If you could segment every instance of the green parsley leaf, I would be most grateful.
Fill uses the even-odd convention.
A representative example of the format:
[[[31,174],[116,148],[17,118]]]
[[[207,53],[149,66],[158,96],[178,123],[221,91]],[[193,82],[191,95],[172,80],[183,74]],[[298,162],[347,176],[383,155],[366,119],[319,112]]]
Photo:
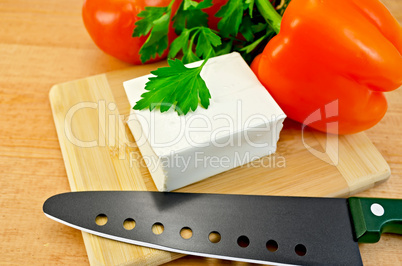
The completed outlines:
[[[198,3],[196,1],[190,0],[184,0],[183,3],[183,9],[186,10],[187,10],[192,7],[197,7]]]
[[[202,11],[202,9],[212,6],[212,0],[205,0],[199,3],[191,0],[186,0],[182,2],[182,3],[174,17],[173,20],[174,21],[173,26],[177,34],[181,34],[184,28],[190,29],[192,28],[201,26],[208,27],[208,14]]]
[[[266,27],[266,33],[260,37],[258,39],[248,43],[247,45],[243,47],[238,50],[242,55],[245,61],[249,63],[253,60],[257,53],[258,54],[262,52],[262,50],[270,39],[275,35],[275,31],[270,27]]]
[[[196,48],[196,55],[201,58],[205,58],[215,56],[214,46],[215,47],[221,45],[221,38],[209,28],[201,27],[198,31],[198,38]]]
[[[227,40],[224,40],[222,44],[217,47],[216,52],[216,56],[217,56],[229,53],[232,51],[233,51],[233,40],[231,39]]]
[[[195,7],[198,9],[203,9],[211,7],[213,5],[212,0],[204,0],[200,2],[199,2],[197,6]]]
[[[208,28],[200,26],[202,27],[195,27],[190,30],[184,29],[182,33],[172,42],[168,56],[170,58],[174,58],[181,50],[183,53],[183,63],[188,63],[200,60],[203,58],[205,59],[212,56],[215,56],[214,48],[221,45],[221,38],[212,30]],[[194,54],[193,47],[194,43],[196,45]]]
[[[171,44],[168,57],[173,58],[182,52],[182,60],[168,60],[169,67],[161,68],[151,72],[156,76],[149,79],[142,97],[133,108],[138,110],[147,109],[151,110],[158,109],[162,112],[166,112],[173,107],[180,116],[196,109],[200,103],[205,109],[209,106],[211,96],[207,87],[200,75],[202,69],[208,59],[213,56],[225,54],[234,51],[240,52],[245,60],[250,63],[256,55],[261,52],[268,41],[280,30],[280,17],[277,12],[282,12],[290,0],[273,0],[280,3],[276,11],[268,0],[227,0],[226,4],[214,15],[221,18],[218,27],[219,31],[208,29],[208,16],[203,10],[213,5],[211,0],[183,0],[176,12],[172,15],[172,7],[175,0],[172,0],[168,7],[148,7],[138,15],[143,19],[135,23],[136,27],[132,36],[148,36],[147,40],[140,50],[141,58],[143,62],[164,52],[168,46],[168,41],[167,37],[171,14],[174,29],[178,36]],[[201,66],[194,68],[187,68],[184,64],[190,62],[201,60],[205,59]]]
[[[262,31],[267,29],[268,27],[269,26],[265,23],[259,23],[255,25],[254,25],[251,27],[254,34],[257,33],[262,32]]]
[[[238,34],[240,25],[242,23],[243,11],[243,0],[230,0],[214,15],[217,17],[222,18],[218,24],[218,28],[222,37],[229,37],[230,35],[235,37]]]
[[[254,40],[254,36],[252,28],[253,24],[250,17],[249,16],[245,16],[241,25],[240,26],[239,31],[243,36],[246,40],[247,42],[251,42]]]
[[[132,109],[139,110],[148,109],[151,111],[158,106],[161,112],[166,112],[173,106],[175,107],[175,111],[180,115],[186,115],[190,110],[195,111],[200,103],[203,108],[208,108],[211,96],[207,87],[200,75],[202,68],[206,61],[201,66],[194,68],[187,68],[180,60],[176,59],[174,60],[168,60],[169,67],[163,67],[151,72],[157,77],[151,77],[147,83],[145,89],[148,91],[141,95],[142,99],[140,99]]]
[[[191,30],[185,29],[183,30],[182,34],[172,42],[168,56],[170,58],[175,58],[179,51],[183,51],[183,56],[182,60],[184,64],[188,63],[201,60],[193,51],[193,45],[195,37],[195,33],[197,32],[197,28],[195,28]]]
[[[140,59],[143,63],[147,61],[152,58],[154,58],[158,55],[162,55],[168,46],[168,39],[167,34],[168,34],[171,11],[170,7],[145,7],[145,10],[141,11],[137,16],[142,18],[135,23],[136,27],[133,33],[133,37],[145,36],[150,33],[146,41],[141,48],[139,52],[141,55]]]
[[[265,38],[268,38],[265,36],[263,36],[261,37],[252,43],[240,49],[239,51],[243,51],[247,53],[251,53]]]
[[[249,17],[252,18],[253,18],[254,1],[255,0],[245,0],[244,4],[245,4],[247,10],[248,7],[249,11]]]
[[[189,48],[188,47],[190,36],[191,31],[187,29],[183,29],[182,33],[171,43],[169,51],[168,58],[174,58],[178,54],[180,50],[184,50]]]
[[[184,64],[185,64],[201,60],[197,55],[193,52],[192,45],[191,46],[183,51],[183,56],[182,60]]]
[[[161,16],[167,12],[167,7],[150,7],[146,6],[144,10],[139,13],[138,16],[142,18],[135,23],[136,27],[133,33],[133,37],[136,37],[143,36],[147,35],[152,28],[154,24],[154,21],[158,20]]]

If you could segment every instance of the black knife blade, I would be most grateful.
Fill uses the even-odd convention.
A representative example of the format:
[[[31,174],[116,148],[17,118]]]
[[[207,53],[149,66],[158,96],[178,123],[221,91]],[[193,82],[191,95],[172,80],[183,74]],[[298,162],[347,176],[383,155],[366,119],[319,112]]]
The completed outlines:
[[[73,192],[61,194],[51,197],[44,203],[43,211],[50,218],[83,231],[120,241],[158,249],[187,254],[217,258],[275,265],[362,265],[354,224],[353,220],[362,219],[357,212],[351,214],[349,207],[350,199],[332,198],[288,197],[189,193],[130,191],[91,191],[89,192]],[[402,217],[393,221],[394,232],[400,233]],[[163,233],[155,234],[152,229],[154,225],[163,226]],[[355,200],[351,202],[360,211],[360,201]],[[182,235],[183,230],[191,231],[190,237]],[[105,225],[97,222],[100,217],[104,218]],[[360,231],[365,230],[364,225],[356,228]],[[125,226],[130,223],[130,227]]]

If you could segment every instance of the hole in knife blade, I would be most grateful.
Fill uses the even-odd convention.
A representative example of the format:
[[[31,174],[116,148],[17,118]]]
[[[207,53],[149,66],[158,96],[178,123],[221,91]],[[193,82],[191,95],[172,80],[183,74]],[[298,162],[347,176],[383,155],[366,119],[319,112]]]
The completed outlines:
[[[249,238],[246,236],[243,235],[238,238],[237,242],[240,247],[245,248],[249,246],[250,242]]]
[[[181,237],[184,239],[190,239],[192,237],[193,233],[191,228],[187,227],[183,227],[180,232]]]
[[[306,255],[307,251],[306,247],[302,244],[299,244],[295,246],[295,251],[297,255],[302,256]]]
[[[164,229],[164,227],[162,223],[158,222],[156,223],[154,223],[152,227],[152,231],[155,235],[159,235],[163,233]]]
[[[108,220],[107,216],[104,214],[101,214],[97,215],[95,219],[95,223],[100,226],[104,226],[107,222]]]
[[[136,224],[135,220],[131,218],[127,218],[123,223],[123,227],[127,230],[131,230],[134,229],[134,228]]]
[[[278,243],[274,240],[269,240],[268,242],[267,240],[266,247],[269,250],[267,251],[274,252],[278,250]]]
[[[209,236],[209,241],[213,243],[217,243],[220,242],[221,238],[221,236],[219,232],[214,231],[210,233]]]

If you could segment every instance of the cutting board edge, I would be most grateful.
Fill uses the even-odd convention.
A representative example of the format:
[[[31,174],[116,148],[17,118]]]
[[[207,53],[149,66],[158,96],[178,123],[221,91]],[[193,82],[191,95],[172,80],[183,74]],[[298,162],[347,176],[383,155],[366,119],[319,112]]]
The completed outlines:
[[[385,182],[391,177],[391,172],[390,168],[388,164],[385,164],[389,167],[385,170],[376,175],[372,174],[367,176],[366,179],[362,177],[363,178],[359,179],[361,181],[350,185],[350,191],[349,196],[351,196],[357,194],[366,190],[372,188]],[[370,181],[365,181],[368,180]]]
[[[74,174],[70,171],[69,164],[70,161],[66,150],[62,145],[63,142],[64,144],[63,133],[64,126],[61,128],[57,126],[56,121],[54,121],[59,144],[65,168],[70,188],[72,191],[76,191],[76,185],[72,182],[70,178],[68,178],[70,176]],[[72,81],[56,84],[51,87],[48,95],[52,112],[53,119],[55,120],[57,116],[57,114],[54,100],[52,100],[56,98],[56,91],[61,90],[63,85],[72,83],[76,81],[76,80]]]
[[[155,252],[144,254],[144,256],[128,260],[124,263],[118,265],[160,265],[180,258],[187,255],[158,250],[154,250]],[[71,162],[67,151],[67,147],[61,144],[66,142],[66,138],[64,134],[64,126],[61,122],[57,127],[55,123],[57,135],[68,180],[71,191],[79,191],[74,181],[74,174],[69,166]],[[85,78],[53,85],[49,91],[49,99],[52,112],[53,118],[57,120],[58,114],[55,104],[57,101],[57,96],[60,90],[66,89],[63,87],[78,82],[85,81],[91,78],[105,78],[106,74],[98,74],[100,75],[95,75]],[[84,232],[82,232],[83,241],[87,254],[90,265],[109,265],[104,261],[100,261],[95,255],[91,238],[97,239],[98,238],[102,241],[111,241],[116,242],[113,240],[107,239]],[[128,245],[130,244],[122,243],[124,245]],[[142,247],[136,246],[141,249]]]
[[[76,83],[78,81],[83,81],[92,78],[100,77],[105,75],[108,82],[110,86],[109,78],[115,76],[122,75],[122,73],[133,71],[136,67],[132,67],[122,70],[112,71],[107,73],[99,74],[84,78],[78,79],[71,81],[53,85],[49,92],[49,96],[51,104],[52,114],[53,112],[53,118],[56,119],[57,109],[54,105],[52,98],[56,97],[59,90],[62,90],[70,84]],[[68,156],[66,155],[67,151],[62,147],[63,135],[63,129],[56,126],[56,128],[58,135],[59,143],[61,147],[64,162],[66,169],[67,175],[70,176],[74,174],[70,171],[69,172]],[[156,254],[148,254],[152,258],[148,265],[156,265],[166,262],[163,260],[158,260],[160,256]],[[132,259],[127,261],[122,265],[137,265],[143,261],[145,257],[138,260],[134,260]],[[338,197],[346,195],[347,191],[341,191],[333,195]],[[77,190],[74,183],[69,178],[70,186],[72,190]],[[173,260],[183,256],[179,253],[178,256],[173,256],[176,254],[169,254],[173,257],[167,258]],[[375,182],[373,180],[371,187],[380,182],[386,181],[386,179]],[[387,172],[380,176],[384,176],[388,175],[388,179],[390,173]],[[349,195],[356,193],[349,189]],[[113,90],[112,93],[116,99]],[[368,187],[361,189],[363,190],[368,188]],[[388,169],[389,167],[387,163]]]

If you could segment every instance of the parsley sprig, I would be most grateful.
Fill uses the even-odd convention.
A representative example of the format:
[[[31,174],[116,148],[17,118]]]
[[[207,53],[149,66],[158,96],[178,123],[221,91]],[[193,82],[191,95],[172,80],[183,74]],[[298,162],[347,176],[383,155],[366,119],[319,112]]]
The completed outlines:
[[[175,106],[175,111],[179,114],[187,114],[191,108],[192,112],[197,109],[199,101],[203,107],[208,108],[211,96],[205,82],[200,76],[201,70],[208,60],[205,60],[199,67],[191,68],[186,67],[180,59],[168,60],[169,67],[163,67],[151,72],[156,77],[151,77],[147,83],[145,89],[148,91],[141,95],[142,99],[137,102],[134,108],[140,110],[148,108],[152,111],[155,107],[159,107],[161,112],[166,112],[173,106]],[[182,90],[186,87],[185,91]]]
[[[217,33],[209,28],[202,26],[198,26],[190,29],[184,28],[182,32],[179,37],[172,42],[168,56],[170,58],[174,58],[181,50],[183,54],[182,63],[188,63],[200,60],[203,58],[207,58],[212,57],[216,55],[215,49],[222,44],[221,39],[217,34]],[[193,47],[195,46],[195,52]]]
[[[214,16],[221,18],[218,24],[218,31],[208,28],[208,14],[204,12],[204,9],[212,6],[212,0],[205,0],[198,2],[191,0],[183,0],[174,15],[172,9],[175,0],[172,0],[167,7],[147,7],[138,15],[141,19],[135,23],[136,26],[132,37],[147,36],[147,40],[140,49],[141,61],[145,62],[162,54],[168,49],[168,32],[171,24],[178,36],[171,44],[169,50],[168,57],[175,60],[168,59],[168,67],[160,68],[150,73],[156,76],[150,78],[145,87],[146,92],[142,94],[140,99],[133,108],[137,110],[147,109],[152,110],[156,108],[163,112],[167,112],[172,106],[179,115],[184,115],[190,111],[195,111],[199,104],[204,108],[208,108],[211,96],[207,87],[200,74],[204,65],[210,57],[228,53],[234,51],[239,51],[248,63],[264,48],[266,44],[275,34],[279,32],[281,17],[278,12],[283,12],[290,0],[277,0],[278,13],[268,0],[229,0]],[[199,67],[188,68],[184,64],[201,60],[205,60]],[[181,53],[182,55],[182,60],[176,58]]]

